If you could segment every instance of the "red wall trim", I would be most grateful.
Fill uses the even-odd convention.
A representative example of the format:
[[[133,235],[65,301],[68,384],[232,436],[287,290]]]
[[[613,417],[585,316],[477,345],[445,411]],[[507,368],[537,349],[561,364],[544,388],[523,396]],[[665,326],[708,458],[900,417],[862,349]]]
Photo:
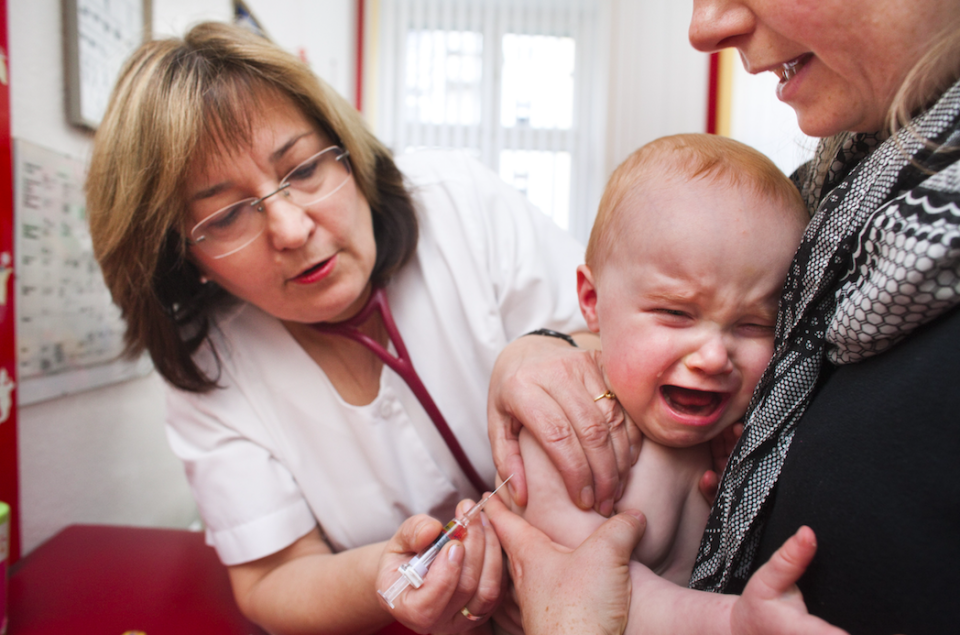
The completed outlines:
[[[364,44],[365,46],[364,34],[365,4],[364,0],[357,0],[357,28],[356,71],[355,106],[358,111],[362,111],[363,80]]]
[[[0,367],[6,374],[0,390],[12,390],[8,394],[11,400],[7,418],[0,425],[0,499],[11,507],[10,527],[11,535],[9,563],[15,562],[20,557],[20,528],[22,524],[19,505],[16,389],[7,383],[16,379],[15,294],[16,259],[14,255],[14,235],[12,145],[10,122],[8,23],[8,0],[0,0],[0,63],[4,67],[0,76],[0,283],[5,285],[5,302],[0,303]]]
[[[708,134],[717,134],[717,118],[719,91],[719,68],[720,56],[719,52],[713,52],[709,58],[709,79],[706,130]]]

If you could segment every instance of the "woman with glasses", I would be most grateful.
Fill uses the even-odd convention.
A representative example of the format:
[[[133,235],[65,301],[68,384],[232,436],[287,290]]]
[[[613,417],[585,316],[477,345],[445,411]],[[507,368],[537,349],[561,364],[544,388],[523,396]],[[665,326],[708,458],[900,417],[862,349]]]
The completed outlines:
[[[96,137],[86,190],[95,249],[108,285],[127,322],[128,351],[148,353],[168,385],[168,439],[184,464],[211,542],[226,565],[242,612],[272,632],[374,632],[397,620],[422,632],[460,632],[480,628],[499,604],[504,577],[499,542],[483,522],[473,522],[464,540],[445,546],[421,589],[408,589],[390,610],[376,594],[396,580],[398,566],[430,543],[464,498],[475,500],[495,483],[485,420],[486,390],[493,362],[505,343],[541,326],[572,333],[583,329],[572,284],[583,249],[495,175],[459,153],[421,152],[396,159],[367,131],[358,113],[302,64],[265,40],[236,27],[205,23],[183,39],[148,42],[127,62]]]

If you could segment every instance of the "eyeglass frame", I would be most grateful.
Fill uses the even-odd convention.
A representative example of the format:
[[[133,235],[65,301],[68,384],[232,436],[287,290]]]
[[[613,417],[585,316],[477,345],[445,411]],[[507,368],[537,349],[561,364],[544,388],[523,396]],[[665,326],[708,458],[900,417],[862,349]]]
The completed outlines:
[[[289,188],[294,185],[286,180],[303,165],[332,150],[341,150],[340,154],[335,157],[335,161],[343,165],[347,173],[347,177],[335,188],[320,198],[304,205],[313,205],[329,198],[343,187],[353,174],[349,161],[343,161],[349,158],[350,151],[338,145],[332,145],[323,149],[299,163],[283,177],[278,188],[262,197],[243,199],[231,204],[222,207],[210,214],[194,225],[190,231],[191,235],[202,225],[212,218],[224,211],[249,201],[250,206],[255,208],[257,212],[264,213],[263,201]],[[261,230],[247,242],[223,254],[208,256],[213,259],[218,260],[237,253],[251,244],[262,235],[265,228],[261,228]],[[195,246],[206,240],[208,236],[202,235],[198,239],[186,238],[188,245]],[[289,193],[285,194],[289,198]]]

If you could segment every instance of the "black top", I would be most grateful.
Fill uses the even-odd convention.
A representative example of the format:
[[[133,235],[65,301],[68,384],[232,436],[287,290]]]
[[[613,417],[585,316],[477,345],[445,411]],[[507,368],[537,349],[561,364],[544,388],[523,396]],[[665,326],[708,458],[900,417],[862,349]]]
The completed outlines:
[[[773,551],[804,523],[815,529],[819,553],[799,584],[810,612],[852,633],[960,633],[960,372],[960,310],[953,310],[885,353],[855,364],[832,368],[799,425],[782,470],[767,525],[754,567],[768,560]]]

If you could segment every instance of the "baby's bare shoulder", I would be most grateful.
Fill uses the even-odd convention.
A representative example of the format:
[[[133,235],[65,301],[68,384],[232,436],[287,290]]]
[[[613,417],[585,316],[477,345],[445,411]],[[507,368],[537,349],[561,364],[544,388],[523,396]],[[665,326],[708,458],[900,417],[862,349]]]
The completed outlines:
[[[675,574],[677,568],[686,569],[692,536],[702,534],[709,508],[706,501],[699,493],[698,482],[703,473],[711,467],[710,445],[704,444],[688,448],[671,448],[645,440],[639,458],[630,473],[624,494],[616,506],[617,511],[628,509],[639,509],[646,515],[647,529],[633,556],[660,575],[681,577],[683,573]]]

